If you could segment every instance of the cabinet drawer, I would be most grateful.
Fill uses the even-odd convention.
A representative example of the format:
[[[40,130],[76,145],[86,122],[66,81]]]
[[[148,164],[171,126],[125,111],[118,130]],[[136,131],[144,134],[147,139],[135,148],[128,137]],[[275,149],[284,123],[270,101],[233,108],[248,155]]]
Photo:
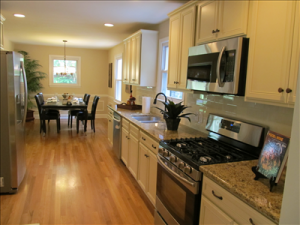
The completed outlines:
[[[140,142],[144,144],[146,146],[155,154],[157,154],[158,153],[159,143],[153,139],[145,133],[141,131],[140,134]]]
[[[205,196],[222,210],[228,215],[235,221],[239,224],[247,224],[251,225],[251,219],[254,224],[269,224],[273,225],[274,223],[254,209],[236,197],[208,178],[204,176],[202,194]]]
[[[130,124],[129,128],[130,126],[130,134],[138,139],[139,139],[139,130],[140,132],[139,128],[131,123]]]
[[[108,115],[112,116],[113,118],[113,115],[114,111],[110,108],[108,108]]]
[[[122,118],[122,127],[124,127],[128,132],[129,130],[129,126],[130,122],[126,119]]]

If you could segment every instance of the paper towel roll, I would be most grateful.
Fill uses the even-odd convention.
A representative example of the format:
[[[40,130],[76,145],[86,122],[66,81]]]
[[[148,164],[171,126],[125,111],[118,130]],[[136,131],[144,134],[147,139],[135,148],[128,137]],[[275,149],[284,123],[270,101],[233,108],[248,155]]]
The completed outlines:
[[[145,114],[150,113],[151,97],[142,97],[142,113]]]

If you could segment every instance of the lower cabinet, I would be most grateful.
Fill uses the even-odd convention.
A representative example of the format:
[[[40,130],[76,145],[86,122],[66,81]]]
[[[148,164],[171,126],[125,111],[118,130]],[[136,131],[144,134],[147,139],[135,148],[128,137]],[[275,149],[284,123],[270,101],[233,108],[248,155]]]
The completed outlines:
[[[274,223],[259,212],[254,209],[239,199],[205,176],[204,175],[203,182],[200,213],[200,218],[199,225],[210,224],[261,224],[276,225]]]
[[[129,131],[123,127],[122,128],[122,143],[121,158],[124,164],[127,166],[128,162],[128,155],[129,143],[128,145],[129,141]]]
[[[138,178],[138,182],[141,187],[147,195],[151,202],[155,205],[156,193],[156,189],[157,169],[157,159],[155,154],[144,145],[141,142],[139,145],[139,157]]]
[[[108,139],[111,144],[113,144],[113,116],[112,118],[109,114],[107,117],[108,119]]]
[[[129,137],[130,137],[129,141],[128,160],[128,164],[127,166],[129,170],[135,179],[137,179],[138,169],[138,137],[137,139],[134,135],[130,134]]]
[[[233,220],[209,200],[206,197],[202,196],[201,202],[201,206],[200,223],[198,224],[204,225],[208,224],[231,225],[235,224]]]

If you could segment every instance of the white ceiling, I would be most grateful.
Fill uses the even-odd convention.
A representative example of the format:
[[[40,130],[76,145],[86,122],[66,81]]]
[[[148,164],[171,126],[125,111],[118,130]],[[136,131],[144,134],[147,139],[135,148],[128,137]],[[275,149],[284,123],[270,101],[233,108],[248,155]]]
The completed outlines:
[[[1,1],[1,13],[6,19],[4,26],[5,37],[13,42],[20,43],[40,45],[63,46],[62,40],[68,40],[67,46],[70,47],[107,49],[119,44],[126,37],[140,29],[149,29],[154,25],[160,23],[168,18],[167,14],[188,1],[165,1],[161,0],[155,1],[148,0],[98,1],[40,1],[20,1],[10,0],[8,1]],[[17,18],[12,15],[16,13],[24,14],[26,18]],[[113,23],[115,26],[111,28],[104,26],[104,23]]]

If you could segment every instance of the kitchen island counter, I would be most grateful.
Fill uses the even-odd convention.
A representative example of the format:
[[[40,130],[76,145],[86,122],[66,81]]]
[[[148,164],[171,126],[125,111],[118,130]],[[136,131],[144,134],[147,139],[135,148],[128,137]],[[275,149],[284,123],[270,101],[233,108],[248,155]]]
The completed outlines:
[[[253,166],[257,166],[258,160],[252,160],[250,161],[245,161],[230,163],[208,165],[200,167],[200,171],[202,171],[205,176],[209,178],[247,204],[258,211],[265,216],[277,224],[279,224],[280,213],[283,195],[284,184],[285,178],[285,169],[276,187],[275,185],[270,193],[269,179],[264,179],[254,180],[255,175],[251,169]]]
[[[114,105],[113,107],[108,105],[110,108],[126,119],[137,126],[158,141],[163,140],[168,140],[178,138],[186,138],[203,137],[207,137],[207,134],[191,128],[187,126],[180,124],[177,131],[173,131],[167,130],[167,128],[166,124],[164,120],[158,123],[142,123],[132,118],[131,114],[140,114],[143,112],[140,110],[130,110],[126,109],[118,108]]]

